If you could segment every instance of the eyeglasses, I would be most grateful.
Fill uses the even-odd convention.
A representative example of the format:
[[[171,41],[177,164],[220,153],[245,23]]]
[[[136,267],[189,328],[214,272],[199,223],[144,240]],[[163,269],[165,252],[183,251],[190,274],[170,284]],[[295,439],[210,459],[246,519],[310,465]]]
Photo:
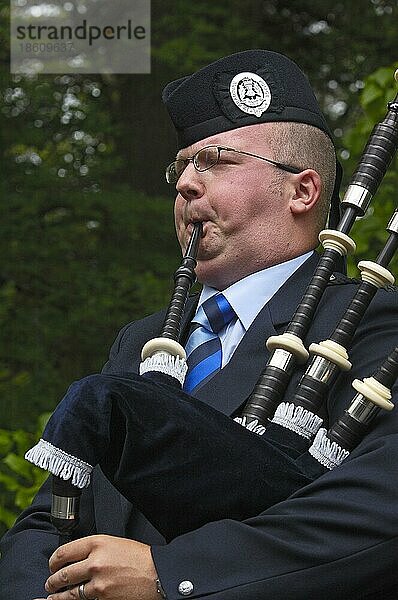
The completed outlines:
[[[272,160],[249,152],[237,150],[229,147],[211,145],[200,149],[191,157],[177,159],[168,165],[166,169],[166,181],[169,183],[176,183],[188,164],[191,162],[196,170],[200,172],[206,171],[219,163],[222,150],[256,158],[267,162],[284,171],[295,174],[301,173],[302,169]]]

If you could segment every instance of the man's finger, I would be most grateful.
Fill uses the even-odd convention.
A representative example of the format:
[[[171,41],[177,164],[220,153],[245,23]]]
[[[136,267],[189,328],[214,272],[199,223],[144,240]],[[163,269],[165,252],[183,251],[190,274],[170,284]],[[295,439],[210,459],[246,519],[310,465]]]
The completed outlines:
[[[67,543],[58,548],[49,559],[49,564],[50,572],[54,573],[64,566],[73,562],[85,560],[92,550],[95,544],[95,538],[98,536],[90,536]]]
[[[55,592],[61,589],[74,585],[79,584],[90,579],[88,568],[87,560],[80,561],[62,568],[48,578],[45,585],[46,592]]]

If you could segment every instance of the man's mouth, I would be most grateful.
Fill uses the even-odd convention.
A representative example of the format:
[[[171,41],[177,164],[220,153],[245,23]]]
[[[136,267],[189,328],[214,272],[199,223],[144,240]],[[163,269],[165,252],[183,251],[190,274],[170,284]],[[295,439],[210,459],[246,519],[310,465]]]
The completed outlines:
[[[187,226],[187,230],[190,235],[192,234],[194,224],[200,222],[202,223],[202,236],[203,238],[205,234],[205,230],[207,223],[207,221],[201,221],[200,219],[196,219],[191,221],[190,221]]]

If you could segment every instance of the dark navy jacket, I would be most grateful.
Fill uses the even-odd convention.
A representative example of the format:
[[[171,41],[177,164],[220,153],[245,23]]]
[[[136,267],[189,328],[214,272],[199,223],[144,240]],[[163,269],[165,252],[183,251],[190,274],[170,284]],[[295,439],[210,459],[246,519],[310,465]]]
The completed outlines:
[[[181,536],[166,544],[154,529],[106,480],[99,469],[95,474],[92,485],[83,495],[78,536],[100,533],[129,537],[151,544],[157,570],[168,599],[175,600],[183,597],[177,589],[181,581],[188,580],[194,585],[190,597],[217,600],[306,600],[324,598],[355,600],[388,599],[398,598],[398,410],[378,416],[370,433],[343,464],[259,515],[242,522],[227,520],[212,522],[199,529]],[[236,411],[249,395],[268,357],[264,341],[271,335],[281,333],[289,321],[314,270],[316,258],[312,257],[293,275],[262,310],[243,339],[228,365],[198,392],[199,398],[228,415]],[[31,600],[45,595],[43,585],[48,573],[47,560],[57,545],[58,538],[49,521],[49,492],[46,484],[30,508],[24,512],[2,542],[3,557],[0,563],[0,597],[6,599]],[[350,385],[353,379],[371,375],[398,340],[398,291],[391,287],[378,292],[356,334],[350,356],[354,367],[348,375],[340,375],[329,397],[324,416],[333,423],[355,395]],[[159,313],[123,327],[114,344],[103,372],[138,371],[142,344],[159,333],[164,313]],[[355,282],[337,274],[327,289],[305,343],[327,339],[357,289]],[[186,327],[195,308],[195,300],[191,299],[185,319]],[[298,369],[290,385],[290,393],[304,370]],[[195,497],[191,508],[195,511]]]

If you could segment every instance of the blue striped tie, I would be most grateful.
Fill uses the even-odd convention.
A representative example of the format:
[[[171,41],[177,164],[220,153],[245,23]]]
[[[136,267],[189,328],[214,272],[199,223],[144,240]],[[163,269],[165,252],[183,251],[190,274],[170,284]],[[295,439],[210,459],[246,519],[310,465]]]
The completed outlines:
[[[223,294],[218,293],[205,301],[199,309],[193,321],[192,330],[188,339],[186,346],[188,370],[184,385],[184,391],[191,392],[197,389],[203,385],[217,372],[221,369],[222,361],[222,348],[220,339],[218,333],[232,321],[236,315],[233,309]]]

